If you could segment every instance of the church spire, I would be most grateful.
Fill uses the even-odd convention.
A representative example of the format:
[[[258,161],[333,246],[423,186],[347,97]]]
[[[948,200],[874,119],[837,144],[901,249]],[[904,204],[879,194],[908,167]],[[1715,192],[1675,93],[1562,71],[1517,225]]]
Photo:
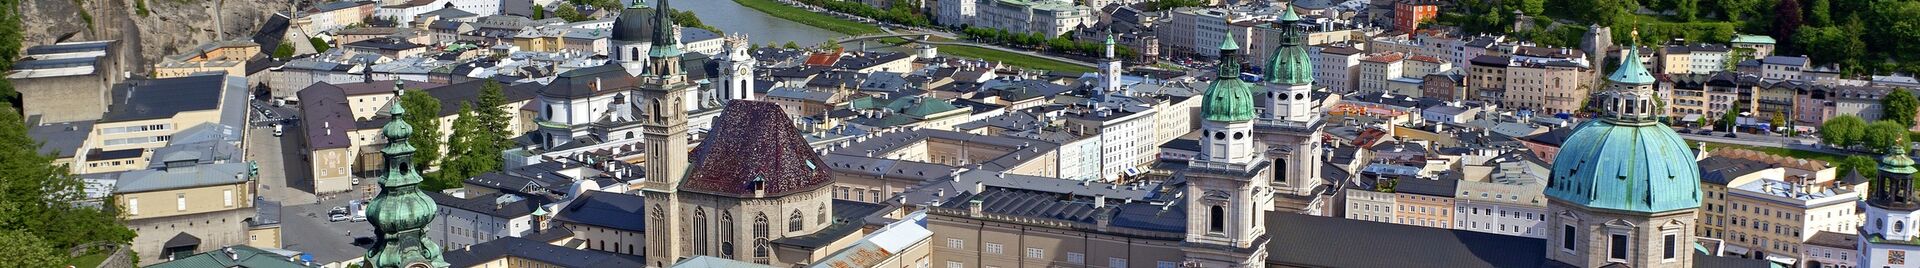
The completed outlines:
[[[654,27],[652,37],[652,48],[649,56],[653,58],[678,57],[681,53],[678,48],[679,44],[678,39],[674,34],[672,17],[672,10],[670,7],[669,0],[659,0],[659,4],[655,9],[655,14],[653,18],[653,23]]]
[[[1619,68],[1608,77],[1609,85],[1605,93],[1606,97],[1601,103],[1607,112],[1605,119],[1620,124],[1650,124],[1655,122],[1659,114],[1665,113],[1653,89],[1655,79],[1641,62],[1637,44],[1637,29],[1631,34],[1636,37],[1632,45],[1622,49],[1623,58]]]
[[[386,174],[378,181],[382,191],[367,204],[368,221],[375,227],[376,243],[365,253],[366,266],[382,268],[413,267],[448,267],[441,256],[441,248],[427,237],[427,225],[431,223],[437,212],[437,205],[417,187],[422,180],[410,158],[416,149],[407,142],[413,131],[411,126],[402,119],[406,111],[400,104],[403,83],[396,81],[394,102],[389,109],[392,119],[380,130],[389,143],[380,151],[384,155]]]
[[[1284,10],[1279,22],[1276,26],[1280,32],[1280,41],[1271,56],[1265,64],[1262,76],[1265,83],[1274,84],[1297,85],[1306,85],[1312,83],[1312,66],[1311,57],[1305,47],[1306,39],[1305,29],[1298,23],[1302,20],[1289,2]]]

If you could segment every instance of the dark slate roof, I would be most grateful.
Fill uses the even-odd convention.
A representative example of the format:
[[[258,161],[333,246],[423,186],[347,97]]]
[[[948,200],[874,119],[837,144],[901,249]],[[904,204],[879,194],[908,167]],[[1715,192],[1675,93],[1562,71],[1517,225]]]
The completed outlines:
[[[543,96],[564,99],[579,99],[604,94],[616,92],[620,89],[629,89],[637,87],[640,83],[639,79],[629,74],[618,64],[607,64],[598,66],[576,69],[558,74],[553,81],[536,91]]]
[[[516,196],[507,200],[501,200],[501,197],[511,194],[498,192],[479,196],[472,198],[461,198],[434,191],[426,191],[427,195],[437,204],[443,208],[455,208],[488,215],[495,217],[509,219],[529,215],[541,205],[548,202],[543,196]],[[499,201],[513,201],[502,204]]]
[[[116,122],[151,119],[167,118],[181,112],[210,110],[219,109],[226,89],[226,75],[197,75],[183,77],[156,79],[135,79],[113,86],[111,105],[100,122]]]
[[[424,45],[416,44],[405,40],[390,38],[372,38],[365,40],[346,44],[342,47],[357,47],[381,50],[404,50],[424,47]]]
[[[619,254],[595,250],[577,249],[553,245],[545,241],[516,237],[503,237],[460,249],[450,250],[443,255],[446,262],[452,267],[469,267],[480,266],[488,262],[510,256],[566,268],[587,267],[641,267],[647,265],[642,256]]]
[[[864,218],[879,212],[887,206],[883,205],[836,199],[832,201],[833,211],[833,223],[826,228],[808,235],[777,239],[769,242],[777,244],[796,246],[809,249],[826,247],[833,242],[852,234],[861,229],[866,223]]]
[[[1414,178],[1399,180],[1394,188],[1394,192],[1403,193],[1432,196],[1453,197],[1459,181],[1455,179],[1442,178],[1438,179]]]
[[[272,53],[269,51],[265,49],[277,49],[283,41],[286,32],[290,25],[290,18],[284,14],[280,13],[275,13],[262,23],[259,30],[252,36],[251,40],[262,48],[264,53]]]
[[[304,129],[308,147],[314,149],[322,149],[345,148],[351,145],[351,140],[346,133],[353,128],[355,120],[352,116],[350,107],[346,102],[346,97],[342,88],[325,82],[317,82],[297,92],[298,98],[302,100],[300,105],[302,124],[301,128]]]
[[[34,140],[41,143],[38,152],[45,154],[52,154],[60,158],[69,158],[77,155],[79,148],[83,146],[93,128],[93,121],[78,121],[72,122],[41,125],[29,127],[27,134]]]
[[[1861,185],[1868,182],[1868,179],[1864,176],[1862,176],[1859,172],[1855,171],[1856,172],[1850,172],[1839,180],[1838,184],[1839,183],[1846,186]]]
[[[1133,203],[1117,204],[1117,209],[1109,224],[1113,226],[1144,230],[1177,233],[1185,232],[1187,221],[1186,209],[1183,202],[1166,205],[1157,205],[1146,202],[1137,202]]]
[[[1772,167],[1772,165],[1762,162],[1751,160],[1720,156],[1710,156],[1697,162],[1700,172],[1701,182],[1706,183],[1727,186],[1731,179]]]
[[[1574,127],[1561,127],[1559,128],[1553,128],[1545,132],[1524,137],[1526,140],[1556,147],[1561,145],[1572,135]]]
[[[637,219],[644,218],[644,207],[645,199],[637,195],[610,192],[594,191],[586,191],[558,213],[553,220],[637,232],[645,232],[645,222]]]
[[[163,243],[163,248],[168,248],[190,246],[196,246],[201,243],[201,239],[185,232],[181,232]]]
[[[478,79],[461,83],[429,88],[425,90],[429,95],[439,100],[442,104],[438,114],[443,117],[453,115],[459,112],[460,103],[477,102],[483,86],[489,79]],[[513,85],[503,81],[496,81],[501,87],[502,94],[509,103],[529,100],[533,99],[542,87],[536,83],[525,83]],[[407,84],[409,88],[413,88],[413,82]]]
[[[1025,189],[994,187],[988,187],[983,193],[961,192],[944,202],[940,206],[955,209],[966,209],[969,201],[980,200],[983,212],[1012,216],[1051,219],[1087,223],[1093,223],[1097,213],[1108,213],[1101,209],[1094,207],[1092,197],[1073,194],[1054,193]],[[1121,201],[1109,200],[1108,204],[1115,204]]]
[[[756,182],[764,189],[762,196],[773,197],[812,190],[831,184],[828,166],[802,137],[782,109],[774,103],[744,100],[734,100],[728,104],[720,116],[714,121],[712,133],[692,156],[690,173],[683,184],[684,190],[727,196],[754,196]]]
[[[1454,230],[1306,215],[1282,212],[1269,212],[1266,229],[1270,237],[1268,263],[1289,266],[1324,267],[1540,267],[1544,260],[1546,244],[1543,239],[1485,233],[1463,230]]]

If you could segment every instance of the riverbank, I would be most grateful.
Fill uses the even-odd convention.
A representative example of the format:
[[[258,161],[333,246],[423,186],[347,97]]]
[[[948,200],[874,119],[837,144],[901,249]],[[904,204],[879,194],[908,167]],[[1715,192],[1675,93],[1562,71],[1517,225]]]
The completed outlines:
[[[775,0],[731,0],[741,5],[775,17],[831,31],[849,35],[857,35],[883,33],[881,29],[875,26],[851,21],[817,13],[810,10],[790,6]]]
[[[818,13],[802,8],[787,5],[777,0],[731,0],[736,3],[774,17],[847,35],[859,35],[885,33],[885,31],[876,26]],[[1096,71],[1092,67],[1005,51],[960,45],[939,44],[938,47],[940,54],[958,57],[976,58],[992,62],[1002,62],[1013,66],[1050,71],[1087,72]],[[896,38],[887,38],[879,41],[891,45],[899,45],[907,40]]]
[[[977,58],[989,61],[996,61],[1020,67],[1052,71],[1081,72],[1095,72],[1095,68],[1078,65],[1070,63],[1045,59],[1003,51],[959,45],[937,45],[940,54],[958,57]]]

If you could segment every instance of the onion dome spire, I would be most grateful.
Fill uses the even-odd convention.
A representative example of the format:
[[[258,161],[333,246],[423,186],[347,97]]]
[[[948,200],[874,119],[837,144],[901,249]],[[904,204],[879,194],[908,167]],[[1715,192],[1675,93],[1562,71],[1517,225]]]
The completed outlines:
[[[1215,79],[1204,94],[1202,106],[1205,120],[1221,122],[1242,122],[1251,120],[1254,116],[1253,101],[1251,91],[1251,85],[1240,79],[1241,69],[1238,58],[1242,55],[1238,53],[1239,48],[1235,41],[1233,35],[1228,33],[1220,48],[1220,61]]]
[[[367,266],[385,268],[412,267],[445,267],[449,265],[441,258],[442,250],[428,235],[426,226],[431,223],[438,211],[435,203],[417,187],[423,181],[411,159],[415,149],[408,141],[413,129],[402,119],[406,112],[399,100],[404,84],[396,81],[395,98],[389,109],[392,118],[382,129],[382,134],[388,139],[386,147],[381,150],[384,157],[386,173],[379,181],[381,189],[378,195],[369,202],[366,209],[369,223],[375,227],[376,242],[367,252],[364,259]]]

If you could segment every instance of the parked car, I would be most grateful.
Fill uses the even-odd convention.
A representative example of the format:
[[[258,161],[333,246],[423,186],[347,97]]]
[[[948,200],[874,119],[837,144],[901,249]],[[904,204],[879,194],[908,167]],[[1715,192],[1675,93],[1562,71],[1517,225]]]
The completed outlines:
[[[1729,138],[1738,138],[1738,136],[1737,134],[1733,132],[1730,132],[1726,134],[1725,133],[1724,137]]]
[[[1702,130],[1696,133],[1696,134],[1709,136],[1714,134],[1715,133],[1711,130]]]
[[[330,214],[329,219],[330,222],[335,222],[346,221],[350,219],[348,215],[344,214]]]
[[[329,210],[328,214],[333,215],[342,215],[347,214],[348,210],[345,206],[336,206]]]
[[[1676,131],[1679,133],[1685,133],[1689,134],[1693,132],[1691,129],[1683,128],[1680,129]]]

